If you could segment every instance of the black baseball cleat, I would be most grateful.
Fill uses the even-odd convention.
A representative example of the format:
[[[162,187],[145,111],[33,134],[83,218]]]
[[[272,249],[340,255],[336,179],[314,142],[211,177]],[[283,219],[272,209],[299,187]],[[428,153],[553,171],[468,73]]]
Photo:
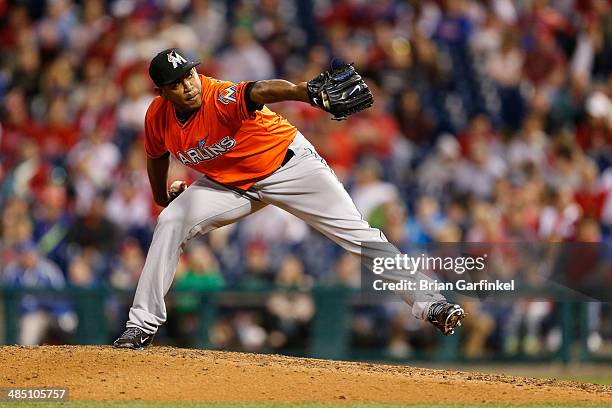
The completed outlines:
[[[139,328],[135,327],[128,327],[120,337],[113,342],[113,346],[120,348],[142,349],[151,345],[155,335],[153,334],[148,334]]]
[[[457,304],[448,303],[447,301],[442,300],[433,303],[429,308],[427,315],[427,320],[433,324],[437,328],[446,336],[454,334],[454,328],[461,326],[461,321],[466,315],[463,309]]]

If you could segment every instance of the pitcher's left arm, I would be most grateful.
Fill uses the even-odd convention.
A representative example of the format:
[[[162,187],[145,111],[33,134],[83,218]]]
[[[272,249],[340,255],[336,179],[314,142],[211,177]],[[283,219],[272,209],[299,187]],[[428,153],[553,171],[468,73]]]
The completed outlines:
[[[302,82],[298,84],[294,84],[288,81],[280,79],[273,79],[271,80],[263,80],[251,83],[252,85],[249,90],[248,95],[251,101],[257,105],[261,105],[285,101],[293,101],[310,102],[307,89],[307,82]]]
[[[252,104],[246,108],[250,111],[258,109],[264,104],[291,100],[307,102],[324,110],[334,115],[334,120],[343,120],[353,114],[370,107],[373,103],[373,96],[364,80],[351,64],[347,64],[341,67],[323,72],[316,77],[307,82],[302,82],[296,85],[288,81],[279,79],[250,82],[245,90],[246,102]]]

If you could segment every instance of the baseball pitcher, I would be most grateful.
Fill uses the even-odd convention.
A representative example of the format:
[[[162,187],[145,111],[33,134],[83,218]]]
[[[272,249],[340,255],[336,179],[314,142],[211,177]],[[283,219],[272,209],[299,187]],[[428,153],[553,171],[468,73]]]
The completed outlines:
[[[295,84],[280,79],[232,83],[218,80],[198,74],[195,68],[199,63],[191,60],[179,49],[173,48],[161,52],[151,60],[149,72],[159,95],[151,102],[145,117],[145,146],[148,174],[155,202],[165,208],[160,214],[124,332],[113,344],[117,347],[139,349],[150,345],[158,328],[165,322],[167,316],[164,298],[172,284],[182,243],[194,237],[239,220],[270,204],[292,213],[352,253],[359,255],[376,251],[367,251],[368,243],[388,243],[384,235],[364,221],[345,189],[308,140],[288,121],[268,108],[267,104],[289,100],[309,103],[331,113],[339,121],[372,105],[373,98],[365,82],[351,65],[322,73],[311,81]],[[465,314],[459,305],[448,303],[441,294],[433,292],[397,293],[410,305],[415,318],[431,321],[444,335],[452,334]],[[174,181],[168,190],[167,173],[171,154],[185,165],[201,173],[202,177],[188,187],[181,181]],[[391,272],[381,275],[386,280],[419,279],[425,275],[397,276]],[[386,256],[394,256],[400,252],[389,243]]]

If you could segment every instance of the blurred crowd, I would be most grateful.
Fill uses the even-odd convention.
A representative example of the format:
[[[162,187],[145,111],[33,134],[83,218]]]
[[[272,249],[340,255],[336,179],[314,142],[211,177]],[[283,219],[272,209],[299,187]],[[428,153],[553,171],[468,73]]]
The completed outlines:
[[[111,286],[121,289],[134,289],[160,208],[153,203],[147,178],[142,139],[144,114],[155,93],[147,73],[149,58],[167,47],[178,46],[202,62],[198,71],[212,77],[234,81],[281,78],[295,82],[306,81],[333,65],[353,61],[374,92],[374,107],[344,122],[331,121],[328,114],[299,102],[271,106],[294,124],[315,146],[345,184],[363,215],[402,250],[434,242],[610,242],[612,225],[612,4],[606,0],[374,0],[114,0],[0,1],[0,150],[0,282],[6,286],[55,288]],[[359,287],[359,263],[296,218],[270,206],[236,225],[225,227],[186,245],[174,286],[185,289],[264,288],[274,285],[303,289],[292,295],[276,295],[247,310],[226,310],[210,333],[214,345],[255,350],[301,345],[315,309],[307,289],[318,283]],[[464,330],[466,354],[477,357],[487,350],[535,353],[558,346],[558,329],[552,317],[556,305],[542,302],[502,305],[470,302],[471,323]],[[427,347],[431,332],[396,304],[357,309],[351,324],[354,344],[386,347],[393,356],[408,355],[412,347]],[[74,330],[74,311],[61,302],[32,299],[22,302],[22,313],[36,323],[22,325],[20,342],[35,343],[43,340],[41,325],[58,324],[67,331]],[[196,329],[197,300],[183,295],[172,304],[180,322],[172,330],[186,334]],[[592,308],[592,345],[601,344],[600,307]],[[192,181],[198,176],[173,161],[170,178]],[[115,318],[124,322],[125,308]]]

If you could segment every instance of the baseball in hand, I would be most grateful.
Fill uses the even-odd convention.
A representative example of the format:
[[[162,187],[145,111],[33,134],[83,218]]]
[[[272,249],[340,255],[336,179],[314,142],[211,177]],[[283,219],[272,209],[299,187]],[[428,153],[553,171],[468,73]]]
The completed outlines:
[[[169,195],[170,197],[170,201],[174,199],[184,191],[187,187],[186,182],[181,180],[177,180],[172,183],[168,190]]]

